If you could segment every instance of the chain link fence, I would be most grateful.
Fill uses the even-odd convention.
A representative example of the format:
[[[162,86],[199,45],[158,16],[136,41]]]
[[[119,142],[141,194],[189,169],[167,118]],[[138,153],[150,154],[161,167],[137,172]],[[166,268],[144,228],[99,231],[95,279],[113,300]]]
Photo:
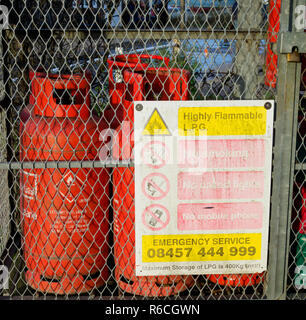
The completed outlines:
[[[306,259],[305,232],[305,177],[303,165],[305,161],[305,134],[304,130],[305,126],[304,120],[305,116],[305,96],[306,80],[305,55],[301,56],[302,65],[300,87],[300,91],[298,103],[297,135],[296,150],[296,162],[293,189],[293,197],[292,210],[290,242],[288,277],[288,294],[291,299],[304,299],[303,292],[305,295],[305,263]]]
[[[280,1],[242,0],[203,1],[185,0],[176,1],[136,0],[129,1],[85,0],[25,0],[2,3],[9,9],[9,27],[3,30],[0,49],[1,63],[0,168],[1,174],[0,187],[0,248],[1,264],[9,269],[9,282],[0,292],[3,296],[11,299],[62,298],[85,299],[144,299],[148,297],[163,299],[266,299],[269,288],[269,272],[273,279],[276,268],[260,274],[135,277],[135,242],[134,171],[132,159],[125,157],[125,148],[130,149],[130,142],[122,136],[121,127],[124,120],[133,125],[132,101],[140,94],[127,79],[127,72],[145,80],[141,100],[277,100],[278,64],[276,46],[280,18]],[[296,156],[300,165],[294,175],[293,205],[291,226],[287,290],[293,299],[301,298],[305,292],[305,281],[299,282],[305,269],[305,180],[303,163],[306,156],[304,136],[306,69],[303,69],[299,103]],[[111,129],[118,133],[120,139],[114,143],[102,134]],[[110,155],[116,155],[117,162],[106,162]]]

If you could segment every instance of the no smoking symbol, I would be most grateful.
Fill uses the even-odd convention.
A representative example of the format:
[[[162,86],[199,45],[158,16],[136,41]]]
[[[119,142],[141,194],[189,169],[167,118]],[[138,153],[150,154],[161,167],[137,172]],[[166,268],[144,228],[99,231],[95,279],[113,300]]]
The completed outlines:
[[[143,163],[151,167],[151,168],[158,169],[164,166],[169,159],[170,154],[168,149],[164,143],[160,141],[151,141],[144,146],[141,154]]]
[[[167,208],[163,206],[158,204],[155,204],[150,206],[145,209],[142,216],[143,224],[148,228],[153,231],[157,231],[162,229],[166,227],[168,224],[170,220],[170,216],[169,212]]]
[[[142,183],[142,190],[145,195],[152,200],[158,200],[164,198],[168,193],[170,188],[170,184],[168,179],[165,175],[158,173],[152,173],[145,177]]]

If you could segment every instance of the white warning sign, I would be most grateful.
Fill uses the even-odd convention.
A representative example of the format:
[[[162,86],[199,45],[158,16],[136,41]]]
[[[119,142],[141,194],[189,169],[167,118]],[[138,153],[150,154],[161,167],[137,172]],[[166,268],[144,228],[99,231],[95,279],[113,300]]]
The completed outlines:
[[[267,260],[269,220],[274,101],[249,100],[243,101],[143,101],[133,103],[143,105],[142,109],[134,110],[135,122],[134,134],[135,140],[134,156],[135,162],[135,242],[136,276],[196,274],[260,273],[267,269]]]

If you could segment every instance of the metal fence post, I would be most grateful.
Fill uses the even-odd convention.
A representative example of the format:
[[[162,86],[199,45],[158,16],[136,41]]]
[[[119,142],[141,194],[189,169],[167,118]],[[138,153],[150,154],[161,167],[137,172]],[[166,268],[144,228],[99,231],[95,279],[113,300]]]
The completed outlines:
[[[4,170],[0,170],[1,179],[0,180],[0,195],[1,199],[0,218],[0,258],[5,247],[7,241],[9,237],[10,229],[10,205],[9,201],[10,193],[10,189],[8,181],[8,171]],[[7,161],[7,146],[6,148],[7,140],[7,124],[6,126],[7,116],[6,111],[3,105],[0,108],[0,161]],[[4,105],[6,101],[5,98],[5,90],[3,70],[3,51],[2,36],[2,32],[0,31],[1,36],[0,41],[0,79],[0,99]]]
[[[279,52],[280,45],[278,45],[278,52],[279,56],[278,61],[277,108],[275,126],[275,139],[273,169],[273,178],[271,205],[269,255],[267,287],[266,295],[268,299],[286,299],[286,292],[288,265],[288,258],[290,245],[289,240],[291,217],[292,197],[295,162],[296,139],[299,96],[301,73],[301,64],[299,60],[299,56],[298,52],[292,60],[292,53],[285,53]],[[282,0],[280,32],[285,32],[292,31],[292,20],[294,17],[294,1]]]
[[[288,240],[290,229],[291,205],[295,157],[296,123],[297,117],[299,80],[298,82],[301,67],[300,63],[288,62],[285,55],[279,56],[279,71],[278,86],[277,107],[275,127],[275,142],[274,151],[273,174],[272,201],[271,207],[270,230],[269,261],[267,287],[267,299],[285,299],[285,289],[287,278],[287,270],[289,245]]]

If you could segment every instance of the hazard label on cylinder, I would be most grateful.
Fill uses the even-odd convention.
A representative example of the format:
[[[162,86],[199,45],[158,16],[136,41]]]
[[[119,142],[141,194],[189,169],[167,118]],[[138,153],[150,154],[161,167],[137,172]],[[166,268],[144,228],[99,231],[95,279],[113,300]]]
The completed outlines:
[[[143,108],[135,108],[135,228],[136,276],[195,274],[254,273],[266,271],[267,260],[273,129],[274,101],[249,100],[247,101],[147,101],[135,102],[134,105],[142,104]]]

